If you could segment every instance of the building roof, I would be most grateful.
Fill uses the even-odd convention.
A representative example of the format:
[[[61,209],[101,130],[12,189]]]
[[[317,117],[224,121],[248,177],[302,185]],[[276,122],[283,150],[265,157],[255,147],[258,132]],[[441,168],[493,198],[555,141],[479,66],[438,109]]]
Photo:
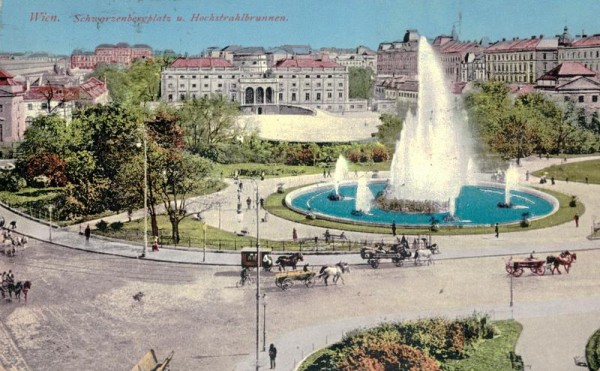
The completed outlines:
[[[190,58],[180,57],[175,60],[170,66],[172,68],[210,68],[217,67],[226,68],[230,68],[234,67],[230,62],[222,58],[198,57]]]
[[[508,85],[509,91],[510,94],[519,95],[523,95],[535,92],[535,87],[533,84],[517,83],[513,83]]]
[[[79,87],[36,86],[31,86],[25,93],[23,99],[27,101],[46,101],[48,97],[52,96],[52,101],[70,101],[75,100],[79,98]]]
[[[595,77],[597,73],[579,63],[573,62],[563,62],[536,80],[555,80],[559,78],[565,78],[569,77],[582,76]]]
[[[476,42],[462,42],[451,40],[441,45],[439,49],[442,53],[459,53],[471,51],[474,49],[479,48],[479,44]]]
[[[546,48],[556,48],[558,45],[558,39],[556,38],[545,39],[541,38],[533,38],[529,39],[516,39],[505,41],[501,41],[489,46],[486,50],[486,52],[498,52],[521,51],[525,51],[529,50],[533,51],[537,49]]]
[[[334,68],[338,67],[342,68],[344,67],[330,60],[314,59],[284,59],[276,62],[275,68]]]
[[[96,78],[92,77],[79,86],[81,92],[90,97],[92,100],[98,98],[107,93],[107,87],[103,82]]]
[[[10,74],[10,73],[3,69],[0,69],[0,86],[15,86],[22,85],[20,84],[14,80],[14,76]]]
[[[573,41],[572,46],[575,47],[585,47],[600,46],[600,35],[597,34],[592,36],[586,37]]]

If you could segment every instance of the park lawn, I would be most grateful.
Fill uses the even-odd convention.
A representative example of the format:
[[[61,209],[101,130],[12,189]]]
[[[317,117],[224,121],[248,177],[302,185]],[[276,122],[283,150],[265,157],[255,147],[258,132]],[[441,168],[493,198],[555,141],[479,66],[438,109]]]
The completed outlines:
[[[551,166],[534,172],[533,175],[540,177],[547,172],[547,177],[549,180],[552,176],[557,180],[564,180],[568,177],[569,181],[578,182],[585,182],[585,178],[588,177],[589,183],[600,184],[600,160],[588,160],[590,161],[585,161],[569,163],[568,162],[558,165],[551,165]]]
[[[511,320],[493,321],[500,334],[492,339],[482,341],[473,349],[468,351],[468,357],[460,360],[447,360],[442,366],[442,370],[450,370],[454,371],[465,370],[473,371],[504,370],[508,371],[513,370],[510,360],[508,356],[509,352],[514,352],[517,341],[522,331],[522,325],[515,321]]]
[[[237,163],[239,164],[215,164],[213,175],[220,176],[222,171],[223,177],[234,177],[236,169],[240,173],[242,178],[247,177],[259,177],[264,172],[265,178],[273,178],[289,176],[306,175],[323,173],[324,170],[329,170],[333,173],[335,166],[334,164],[329,164],[325,166],[315,166],[299,165],[295,166],[291,165],[277,164]],[[389,170],[390,161],[376,163],[372,162],[362,163],[355,163],[349,162],[349,171],[356,171],[360,172],[385,171]],[[246,177],[244,174],[248,174]]]
[[[318,219],[313,220],[307,219],[305,215],[296,212],[286,207],[284,201],[287,194],[292,191],[307,186],[307,185],[286,189],[284,193],[275,193],[269,196],[265,201],[265,208],[272,214],[296,222],[326,228],[370,233],[391,234],[391,228],[387,227],[361,225]],[[530,226],[525,228],[521,227],[518,223],[512,225],[500,226],[500,233],[524,231],[525,230],[545,228],[569,222],[571,221],[576,213],[581,216],[585,211],[585,207],[581,202],[577,202],[576,207],[570,207],[571,196],[551,190],[535,188],[554,196],[559,202],[559,209],[553,214],[542,219],[531,221]],[[396,232],[399,235],[403,234],[412,235],[428,234],[439,235],[493,234],[494,230],[493,226],[485,227],[441,227],[435,232],[423,227],[408,228],[399,226]]]
[[[204,230],[204,223],[191,217],[187,217],[181,221],[179,225],[180,241],[178,245],[182,247],[203,248],[206,239],[206,247],[210,249],[221,250],[239,250],[244,247],[256,246],[256,238],[247,236],[239,236],[236,234],[206,225],[206,236]],[[107,231],[94,230],[92,233],[112,238],[130,241],[139,243],[143,243],[144,220],[140,219],[129,222],[123,223],[122,229],[114,230],[109,227]],[[159,230],[160,243],[163,245],[173,245],[171,223],[166,215],[159,215],[157,219]],[[275,250],[296,251],[300,250],[300,244],[289,241],[276,241],[261,239],[261,246],[265,248],[271,248]],[[150,218],[148,221],[149,234],[151,233],[150,228]],[[150,242],[153,238],[149,236]]]

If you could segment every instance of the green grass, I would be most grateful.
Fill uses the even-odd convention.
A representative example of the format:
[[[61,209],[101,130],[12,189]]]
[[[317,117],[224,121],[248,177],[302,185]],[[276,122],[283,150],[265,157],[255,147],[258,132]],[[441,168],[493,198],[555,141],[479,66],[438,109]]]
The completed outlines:
[[[447,370],[460,371],[458,370],[481,371],[496,370],[500,371],[504,370],[508,371],[513,370],[508,354],[512,351],[514,352],[516,344],[522,330],[521,324],[515,321],[510,320],[494,321],[493,323],[499,331],[500,335],[488,340],[480,342],[475,348],[468,351],[468,357],[460,360],[448,360],[442,366],[442,370]]]
[[[278,216],[295,222],[332,229],[338,229],[351,231],[383,234],[387,233],[391,234],[391,228],[386,227],[359,225],[317,219],[315,220],[309,220],[303,215],[291,210],[285,206],[284,201],[286,195],[293,190],[306,186],[286,189],[284,193],[280,194],[276,193],[269,196],[265,202],[265,208],[271,213]],[[539,220],[532,221],[529,227],[525,228],[520,227],[518,224],[514,225],[503,226],[499,229],[501,233],[522,231],[527,230],[545,228],[561,224],[572,221],[574,214],[583,215],[585,208],[581,202],[578,202],[576,207],[569,207],[571,196],[551,190],[541,189],[537,189],[555,197],[559,202],[559,208],[556,213]],[[408,234],[412,235],[419,234],[448,235],[481,234],[490,234],[494,233],[494,229],[491,225],[490,227],[472,227],[467,228],[453,227],[440,227],[437,232],[431,232],[428,228],[420,227],[413,228],[397,227],[397,234]]]
[[[600,160],[588,160],[590,161],[585,161],[570,163],[567,162],[559,165],[551,165],[551,166],[534,172],[533,175],[540,177],[547,171],[547,177],[549,180],[552,176],[557,180],[566,180],[566,178],[574,182],[585,182],[585,178],[588,177],[589,183],[600,184]]]
[[[589,339],[586,345],[586,351],[585,355],[589,370],[596,370],[600,369],[600,330],[597,330]]]
[[[241,171],[248,172],[255,175],[250,176],[258,177],[263,171],[265,174],[265,178],[292,176],[314,174],[322,174],[324,169],[329,169],[333,172],[335,164],[329,164],[325,167],[321,166],[307,166],[303,165],[297,166],[277,164],[238,163],[240,164],[215,164],[213,175],[220,176],[222,171],[224,177],[233,177],[236,170]],[[356,171],[389,171],[390,161],[378,163],[349,163],[349,169],[351,172]]]
[[[238,250],[244,247],[255,246],[256,239],[252,237],[241,236],[206,225],[206,245],[208,249],[227,250]],[[179,246],[197,248],[203,248],[205,239],[203,223],[189,216],[181,221],[179,225],[180,239]],[[125,222],[121,230],[114,230],[110,229],[104,232],[95,229],[93,233],[112,238],[130,241],[139,243],[143,243],[144,220],[136,220],[131,222]],[[275,250],[286,251],[315,250],[315,246],[312,241],[303,243],[302,244],[291,241],[291,230],[289,241],[277,241],[261,239],[261,246]],[[171,235],[172,233],[171,225],[166,215],[159,215],[157,219],[161,244],[168,245],[174,245]],[[363,245],[356,243],[347,243],[336,242],[336,249],[353,250],[359,249]],[[254,229],[254,224],[249,227]],[[250,232],[255,232],[251,228]],[[320,244],[324,243],[321,239]],[[266,225],[262,223],[261,227]],[[149,230],[149,238],[152,239],[150,235]],[[150,219],[149,222],[148,220],[150,230]]]

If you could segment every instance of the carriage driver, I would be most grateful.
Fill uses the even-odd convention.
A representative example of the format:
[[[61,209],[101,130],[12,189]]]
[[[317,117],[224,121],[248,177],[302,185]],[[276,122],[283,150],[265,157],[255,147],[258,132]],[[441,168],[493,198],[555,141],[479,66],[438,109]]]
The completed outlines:
[[[272,259],[270,255],[271,254],[265,254],[263,257],[262,264],[263,262],[263,267],[267,269],[271,267],[272,267],[273,263]]]

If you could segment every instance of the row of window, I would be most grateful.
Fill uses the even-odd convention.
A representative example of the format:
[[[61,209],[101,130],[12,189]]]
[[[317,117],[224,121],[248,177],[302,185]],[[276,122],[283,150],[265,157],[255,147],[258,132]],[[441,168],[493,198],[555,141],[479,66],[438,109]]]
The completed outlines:
[[[579,95],[578,98],[578,102],[581,103],[585,103],[585,96],[583,95]],[[596,103],[598,102],[598,97],[597,95],[593,95],[592,97],[591,95],[591,102]],[[564,96],[564,101],[566,102],[571,100],[571,97],[569,96]]]

